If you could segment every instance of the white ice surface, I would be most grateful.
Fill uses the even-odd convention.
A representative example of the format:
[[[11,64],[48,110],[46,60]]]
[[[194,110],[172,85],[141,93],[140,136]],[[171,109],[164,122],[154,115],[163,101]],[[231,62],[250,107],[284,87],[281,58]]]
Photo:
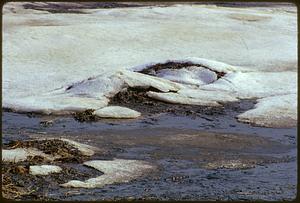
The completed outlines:
[[[115,106],[109,106],[101,109],[96,110],[94,113],[94,115],[104,118],[136,118],[140,116],[142,114],[136,111],[125,107]]]
[[[292,127],[297,126],[297,94],[288,94],[286,95],[277,96],[262,98],[264,99],[259,99],[257,104],[256,104],[254,109],[248,111],[238,116],[238,120],[244,122],[251,123],[255,124],[259,126],[276,127]]]
[[[3,107],[11,109],[18,112],[32,112],[48,114],[70,114],[68,113],[83,111],[87,109],[98,109],[107,106],[109,100],[105,97],[99,98],[80,97],[78,96],[56,95],[39,95],[35,96],[26,96],[22,98],[18,98],[12,99],[14,98],[3,99]]]
[[[190,67],[184,68],[178,70],[170,69],[164,69],[157,72],[156,76],[159,77],[176,82],[185,84],[196,85],[202,85],[211,83],[217,80],[217,75],[216,73],[205,68],[198,67],[194,66]]]
[[[296,93],[297,57],[297,12],[292,7],[232,8],[198,5],[179,5],[167,7],[158,7],[99,9],[89,10],[87,14],[82,15],[72,14],[53,14],[43,11],[25,10],[17,3],[8,3],[4,5],[3,26],[3,78],[2,82],[3,98],[3,107],[11,108],[17,111],[34,111],[38,112],[62,114],[89,109],[99,109],[107,106],[109,98],[125,87],[144,86],[151,86],[168,94],[154,93],[152,97],[174,103],[216,105],[219,101],[219,97],[215,100],[207,99],[210,95],[200,98],[204,90],[220,92],[226,92],[227,98],[252,98],[260,98],[279,95]],[[184,92],[189,92],[189,87],[163,79],[132,72],[134,70],[140,70],[156,63],[163,63],[167,61],[196,63],[216,71],[228,73],[223,78],[207,85],[199,85],[199,95],[187,96]],[[177,81],[201,84],[193,78],[177,77]],[[16,7],[15,12],[11,10]]]
[[[184,104],[195,105],[214,106],[221,106],[216,101],[201,99],[183,96],[179,94],[175,93],[159,93],[150,91],[146,93],[148,97],[169,103],[178,104]]]
[[[297,72],[287,71],[285,72],[250,72],[242,73],[244,72],[230,73],[226,74],[225,76],[213,83],[201,87],[201,89],[212,90],[228,91],[242,99],[259,98],[278,95],[297,93]]]
[[[62,168],[58,166],[52,165],[34,165],[29,167],[29,173],[32,175],[48,175],[52,173],[58,173],[62,171]]]
[[[92,178],[85,181],[73,180],[63,184],[60,186],[67,187],[71,187],[94,188],[98,188],[102,187],[106,185],[117,183],[124,183],[133,180],[154,170],[155,168],[154,166],[144,161],[136,160],[115,159],[111,161],[105,160],[96,160],[84,162],[84,165],[94,168],[104,173],[104,174],[95,178]]]
[[[199,88],[194,89],[188,88],[185,87],[175,93],[172,92],[168,93],[164,93],[150,92],[152,91],[147,92],[147,95],[152,98],[155,99],[170,103],[174,103],[174,104],[178,103],[182,104],[199,105],[216,106],[220,106],[220,103],[232,102],[236,102],[239,101],[235,95],[231,92],[229,92],[221,90],[207,90]]]
[[[18,149],[6,150],[2,150],[2,161],[11,162],[16,162],[23,161],[27,159],[28,154],[26,150],[21,148],[16,148]]]
[[[33,156],[40,156],[50,161],[51,161],[58,157],[55,157],[51,156],[47,154],[46,154],[39,150],[34,148],[18,148],[14,149],[10,149],[8,150],[2,149],[2,161],[8,162],[12,162],[16,163],[21,161],[25,161],[28,157]]]
[[[127,71],[121,71],[120,74],[122,78],[129,87],[153,87],[163,92],[176,91],[178,91],[181,87],[181,85],[177,83],[175,83],[165,79],[147,75],[135,72]]]

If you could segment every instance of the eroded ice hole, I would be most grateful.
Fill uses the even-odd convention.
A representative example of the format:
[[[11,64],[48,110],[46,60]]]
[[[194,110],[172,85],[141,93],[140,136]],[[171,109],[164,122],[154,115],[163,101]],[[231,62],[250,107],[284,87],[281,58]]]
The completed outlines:
[[[151,66],[148,67],[138,72],[145,74],[154,76],[166,79],[175,82],[192,85],[203,85],[207,84],[212,83],[218,79],[225,75],[225,73],[212,70],[207,67],[198,64],[190,63],[189,62],[185,63],[168,62],[168,63],[161,64],[161,63]]]

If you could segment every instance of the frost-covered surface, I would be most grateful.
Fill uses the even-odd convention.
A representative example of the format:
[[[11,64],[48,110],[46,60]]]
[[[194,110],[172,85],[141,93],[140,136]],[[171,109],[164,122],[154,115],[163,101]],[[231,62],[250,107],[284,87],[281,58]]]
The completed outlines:
[[[28,9],[22,9],[22,3],[6,3],[3,9],[3,107],[18,111],[63,114],[91,109],[97,110],[107,106],[110,98],[126,87],[153,87],[161,92],[147,92],[153,98],[173,103],[205,105],[218,105],[223,102],[235,101],[244,98],[261,98],[280,95],[297,93],[297,12],[295,7],[228,8],[200,5],[178,5],[167,7],[159,7],[96,9],[85,10],[86,14],[56,14]],[[134,72],[158,63],[170,62],[189,62],[201,65],[207,69],[161,71],[157,77]],[[275,119],[272,125],[281,119],[272,105],[270,111],[275,111],[268,119]],[[224,72],[225,76],[216,81],[213,71]],[[290,106],[287,111],[296,114],[295,106]]]
[[[142,114],[136,111],[125,107],[115,106],[107,106],[109,107],[105,107],[94,112],[95,115],[100,117],[107,118],[136,118],[140,116]]]
[[[134,160],[115,159],[111,161],[107,160],[98,160],[88,161],[83,164],[94,168],[104,173],[104,174],[95,178],[92,178],[85,181],[73,180],[63,184],[60,186],[67,187],[71,187],[94,188],[99,188],[109,184],[119,183],[123,183],[128,182],[146,174],[154,170],[155,168],[154,166],[144,161]]]
[[[62,168],[58,166],[52,165],[33,165],[35,166],[30,166],[29,169],[29,173],[32,175],[48,175],[52,173],[58,173],[62,171]]]
[[[259,99],[257,104],[255,105],[255,109],[250,110],[238,116],[238,120],[244,122],[253,123],[260,126],[277,127],[290,127],[297,126],[297,94],[289,94],[287,95],[277,96],[262,98],[264,99]]]

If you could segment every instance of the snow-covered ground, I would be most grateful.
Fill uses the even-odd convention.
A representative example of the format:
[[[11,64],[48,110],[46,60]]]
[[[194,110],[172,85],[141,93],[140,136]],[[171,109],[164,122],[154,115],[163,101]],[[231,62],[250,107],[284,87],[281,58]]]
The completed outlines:
[[[278,7],[229,8],[203,5],[176,5],[168,7],[156,7],[97,9],[85,10],[86,14],[57,14],[22,8],[21,3],[6,3],[3,9],[3,107],[23,111],[37,111],[47,113],[68,113],[74,111],[89,109],[100,109],[107,106],[110,98],[125,87],[133,87],[137,86],[154,87],[162,92],[148,92],[148,96],[173,103],[208,105],[219,105],[223,102],[238,101],[238,99],[253,98],[259,99],[255,109],[240,115],[239,120],[265,126],[274,127],[278,126],[285,127],[284,123],[297,123],[297,107],[296,103],[297,83],[297,8],[292,6]],[[225,76],[216,80],[212,72],[200,70],[179,70],[178,74],[168,71],[162,72],[156,77],[132,71],[169,60],[178,61],[190,61],[218,71],[225,72]],[[209,76],[210,80],[203,80],[202,74]],[[269,122],[261,122],[265,118]]]

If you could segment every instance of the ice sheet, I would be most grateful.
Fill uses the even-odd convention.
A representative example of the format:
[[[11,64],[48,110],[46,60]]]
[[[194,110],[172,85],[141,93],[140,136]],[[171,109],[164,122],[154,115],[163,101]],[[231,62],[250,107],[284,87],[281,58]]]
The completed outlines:
[[[206,89],[216,93],[225,92],[223,102],[233,101],[237,98],[260,98],[279,95],[296,93],[297,67],[297,12],[286,12],[286,7],[270,8],[229,8],[199,5],[180,5],[165,7],[154,7],[111,9],[93,9],[84,14],[56,14],[22,8],[22,3],[15,3],[4,4],[3,27],[3,78],[2,82],[3,98],[3,107],[13,109],[17,111],[29,111],[62,114],[89,109],[100,109],[107,106],[109,99],[124,87],[151,86],[162,92],[148,94],[155,98],[173,103],[216,105],[223,100],[218,96],[212,100],[212,93],[204,95]],[[203,84],[193,77],[177,76],[175,81],[200,85],[199,90],[161,78],[148,76],[134,71],[143,69],[157,63],[163,63],[168,61],[181,62],[189,62],[202,65],[213,71],[217,71],[227,73],[224,77],[207,85]],[[296,110],[292,106],[290,110]]]
[[[297,92],[297,72],[286,71],[284,72],[248,72],[244,73],[240,72],[234,73],[229,73],[225,76],[214,83],[201,87],[202,89],[211,90],[230,91],[238,97],[242,99],[260,98],[265,97],[277,95],[289,94]]]

